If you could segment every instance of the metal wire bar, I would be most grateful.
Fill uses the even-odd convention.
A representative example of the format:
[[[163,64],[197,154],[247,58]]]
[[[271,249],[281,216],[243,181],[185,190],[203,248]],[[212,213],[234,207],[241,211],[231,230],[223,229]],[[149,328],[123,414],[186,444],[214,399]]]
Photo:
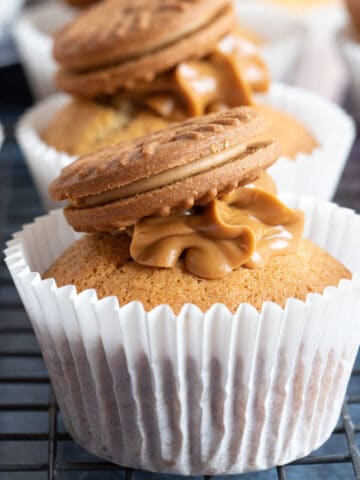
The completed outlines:
[[[359,480],[360,478],[360,458],[359,451],[358,447],[356,443],[355,436],[354,426],[350,416],[349,410],[347,405],[345,401],[342,411],[342,415],[346,437],[349,448],[350,453],[356,479]]]
[[[124,471],[124,468],[120,466],[114,465],[110,463],[104,462],[76,462],[56,463],[56,471],[58,472],[73,471],[71,472],[78,471]],[[132,472],[129,470],[130,474]]]
[[[48,431],[41,433],[0,433],[0,441],[14,442],[29,441],[49,441],[50,436]],[[57,433],[55,438],[56,442],[63,441],[73,441],[68,433]]]
[[[42,356],[40,352],[8,352],[4,351],[6,352],[0,352],[0,358],[6,358],[4,357],[13,358],[41,358]]]
[[[17,412],[15,411],[30,412],[46,412],[50,409],[48,404],[23,404],[19,403],[21,404],[0,404],[0,412],[5,411],[12,411]]]
[[[305,458],[294,462],[290,463],[290,465],[317,465],[326,464],[343,463],[347,463],[351,462],[351,454],[330,454],[332,455],[310,456]]]
[[[47,377],[37,376],[27,376],[29,377],[21,376],[0,376],[0,384],[49,384],[51,380]]]
[[[8,472],[6,473],[15,472],[45,472],[49,469],[47,464],[40,463],[42,464],[21,464],[23,465],[17,464],[0,464],[0,472]]]
[[[57,411],[58,411],[55,398],[53,391],[51,391],[50,403],[49,408],[49,427],[48,450],[48,480],[54,480],[55,476],[56,453],[57,449],[57,443],[56,439],[57,431]]]
[[[278,479],[281,480],[287,480],[287,475],[284,467],[277,467],[277,471]]]
[[[132,480],[133,476],[132,470],[128,468],[126,468],[124,474],[125,472],[125,480]]]
[[[23,333],[28,334],[33,332],[29,326],[21,325],[17,327],[9,324],[0,324],[0,333],[5,334],[3,333],[10,334],[16,334]]]

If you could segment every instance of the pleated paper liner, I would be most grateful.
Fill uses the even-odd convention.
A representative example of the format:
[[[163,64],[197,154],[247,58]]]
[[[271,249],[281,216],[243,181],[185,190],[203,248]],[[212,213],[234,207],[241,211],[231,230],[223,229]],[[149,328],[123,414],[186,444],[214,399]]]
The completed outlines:
[[[293,68],[291,77],[287,77],[287,82],[318,94],[333,101],[341,102],[346,84],[346,73],[336,50],[335,39],[336,30],[346,22],[346,13],[342,0],[312,3],[312,5],[299,1],[297,5],[289,5],[289,2],[284,2],[264,0],[237,0],[238,4],[243,5],[251,15],[258,18],[258,31],[271,27],[266,26],[269,18],[270,25],[273,18],[277,18],[277,22],[286,28],[286,22],[289,27],[295,22],[302,32],[300,51]]]
[[[316,28],[326,30],[335,29],[342,24],[346,15],[342,0],[324,1],[306,5],[304,2],[298,1],[298,5],[288,3],[288,2],[276,0],[234,0],[245,5],[251,11],[251,7],[261,15],[261,10],[265,11],[269,15],[273,14],[288,19],[288,21],[295,20],[300,24],[307,29],[312,28]]]
[[[258,35],[265,42],[260,47],[260,51],[270,70],[273,81],[290,83],[294,80],[299,62],[307,31],[302,22],[293,15],[275,8],[266,3],[260,4],[251,0],[247,2],[242,0],[235,0],[234,4],[236,9],[237,17],[240,23]]]
[[[0,4],[0,29],[8,27],[14,19],[24,3],[24,0],[2,0]]]
[[[63,2],[57,0],[26,8],[14,25],[14,36],[19,53],[29,82],[34,96],[39,100],[57,91],[54,80],[57,66],[52,54],[53,44],[53,35],[62,27],[74,17],[76,10],[68,6]]]
[[[335,193],[355,139],[355,125],[353,121],[341,108],[317,95],[298,88],[277,84],[272,87],[270,94],[259,96],[258,100],[290,114],[304,124],[315,137],[320,146],[310,154],[299,153],[294,160],[282,157],[269,169],[280,191],[288,191],[302,195],[310,195],[323,200],[331,200]]]
[[[317,140],[320,147],[310,154],[298,154],[294,160],[284,157],[280,158],[270,170],[280,190],[289,191],[299,194],[311,195],[321,199],[329,200],[333,197],[355,137],[355,129],[354,122],[338,107],[320,97],[302,90],[280,84],[274,84],[268,94],[259,96],[259,101],[273,106],[291,114],[306,125]],[[54,114],[69,101],[69,96],[59,94],[50,97],[29,110],[21,119],[17,128],[17,137],[35,184],[40,194],[44,207],[48,210],[60,205],[50,199],[48,193],[48,187],[52,180],[60,174],[62,168],[74,161],[76,157],[58,151],[44,143],[40,135]]]
[[[77,156],[71,156],[64,152],[60,152],[45,143],[41,137],[41,133],[54,115],[58,111],[69,101],[69,96],[62,94],[57,94],[49,97],[28,110],[20,120],[16,130],[16,137],[21,149],[35,185],[37,189],[45,209],[49,210],[60,205],[49,197],[48,188],[51,181],[59,175],[62,169],[71,163],[76,160]]]
[[[360,251],[357,244],[360,234],[360,217],[350,210],[319,200],[286,194],[283,198],[289,206],[306,210],[305,236],[324,248],[354,272],[353,280],[342,280],[337,287],[327,287],[322,294],[309,294],[305,302],[290,298],[284,308],[266,301],[260,313],[248,304],[241,304],[234,315],[222,304],[215,304],[205,313],[193,305],[185,305],[177,317],[169,306],[162,305],[147,313],[139,302],[122,305],[113,297],[98,300],[94,289],[77,294],[75,286],[57,287],[53,279],[42,280],[41,275],[63,251],[79,237],[66,223],[61,211],[55,211],[24,227],[7,246],[6,261],[35,331],[69,432],[80,445],[96,454],[120,465],[152,471],[185,474],[229,474],[269,468],[305,456],[325,442],[335,428],[360,340]]]

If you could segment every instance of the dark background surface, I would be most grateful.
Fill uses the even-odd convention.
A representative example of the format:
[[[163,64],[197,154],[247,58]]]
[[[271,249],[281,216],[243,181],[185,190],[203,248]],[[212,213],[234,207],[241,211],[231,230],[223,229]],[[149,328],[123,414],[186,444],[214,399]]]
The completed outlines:
[[[44,365],[26,315],[23,309],[2,261],[0,267],[0,480],[39,480],[50,478],[66,480],[108,479],[131,478],[137,479],[170,478],[156,474],[147,474],[140,472],[127,473],[104,464],[74,444],[64,432],[60,415],[52,403],[50,387]],[[0,154],[0,242],[2,247],[14,232],[43,212],[37,194],[14,138],[14,125],[21,113],[34,103],[20,67],[12,66],[0,70],[0,119],[5,128],[6,139]],[[318,458],[306,462],[316,465],[290,466],[283,469],[234,477],[243,480],[338,480],[360,479],[360,462],[358,476],[354,472],[347,437],[344,432],[343,417],[337,431],[327,443],[315,454]],[[360,142],[359,137],[340,183],[335,200],[340,204],[360,211]],[[354,436],[354,440],[359,444],[360,420],[360,372],[356,371],[349,385],[349,410],[354,426],[345,422]],[[353,443],[353,457],[358,460],[356,447]],[[6,472],[5,463],[13,472]],[[90,472],[91,465],[99,470]],[[26,470],[22,473],[16,471],[22,467]],[[347,101],[349,108],[351,112],[351,101]],[[39,470],[30,473],[31,468]]]

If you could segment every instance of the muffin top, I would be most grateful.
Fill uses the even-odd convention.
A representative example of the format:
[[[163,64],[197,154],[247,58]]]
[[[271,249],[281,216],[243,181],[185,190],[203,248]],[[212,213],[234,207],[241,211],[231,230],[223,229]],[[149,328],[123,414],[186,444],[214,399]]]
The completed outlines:
[[[72,246],[59,258],[45,274],[44,278],[55,278],[58,287],[72,284],[76,286],[78,292],[91,288],[96,290],[98,298],[114,295],[118,298],[120,306],[132,301],[141,301],[147,311],[161,304],[169,304],[177,315],[184,304],[193,303],[204,311],[217,303],[223,303],[234,313],[241,302],[248,302],[260,311],[265,301],[272,301],[284,307],[288,298],[296,298],[304,301],[309,293],[322,293],[327,286],[337,286],[342,278],[351,278],[349,271],[319,247],[306,240],[301,241],[295,254],[274,257],[261,269],[238,268],[222,278],[213,280],[203,279],[188,272],[183,260],[179,261],[173,269],[151,268],[133,261],[129,255],[130,239],[126,234],[117,237],[107,234],[87,235]]]
[[[121,142],[137,139],[168,126],[173,122],[158,115],[149,109],[138,107],[130,102],[124,101],[116,108],[109,104],[78,97],[71,100],[55,114],[41,134],[43,141],[59,151],[74,155],[81,155],[95,151],[110,145],[114,145]]]

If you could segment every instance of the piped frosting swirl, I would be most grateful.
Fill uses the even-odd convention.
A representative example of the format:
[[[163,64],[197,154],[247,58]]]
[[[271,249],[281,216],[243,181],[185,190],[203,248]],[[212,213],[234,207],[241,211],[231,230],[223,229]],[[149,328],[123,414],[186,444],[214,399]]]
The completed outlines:
[[[181,256],[185,256],[185,264],[188,271],[200,277],[209,279],[220,278],[240,266],[251,268],[260,268],[273,256],[294,253],[301,238],[304,222],[303,212],[288,208],[276,195],[275,188],[269,179],[263,178],[257,183],[243,187],[212,201],[206,206],[164,217],[149,217],[140,220],[133,229],[130,253],[133,259],[138,263],[154,267],[173,268]]]

